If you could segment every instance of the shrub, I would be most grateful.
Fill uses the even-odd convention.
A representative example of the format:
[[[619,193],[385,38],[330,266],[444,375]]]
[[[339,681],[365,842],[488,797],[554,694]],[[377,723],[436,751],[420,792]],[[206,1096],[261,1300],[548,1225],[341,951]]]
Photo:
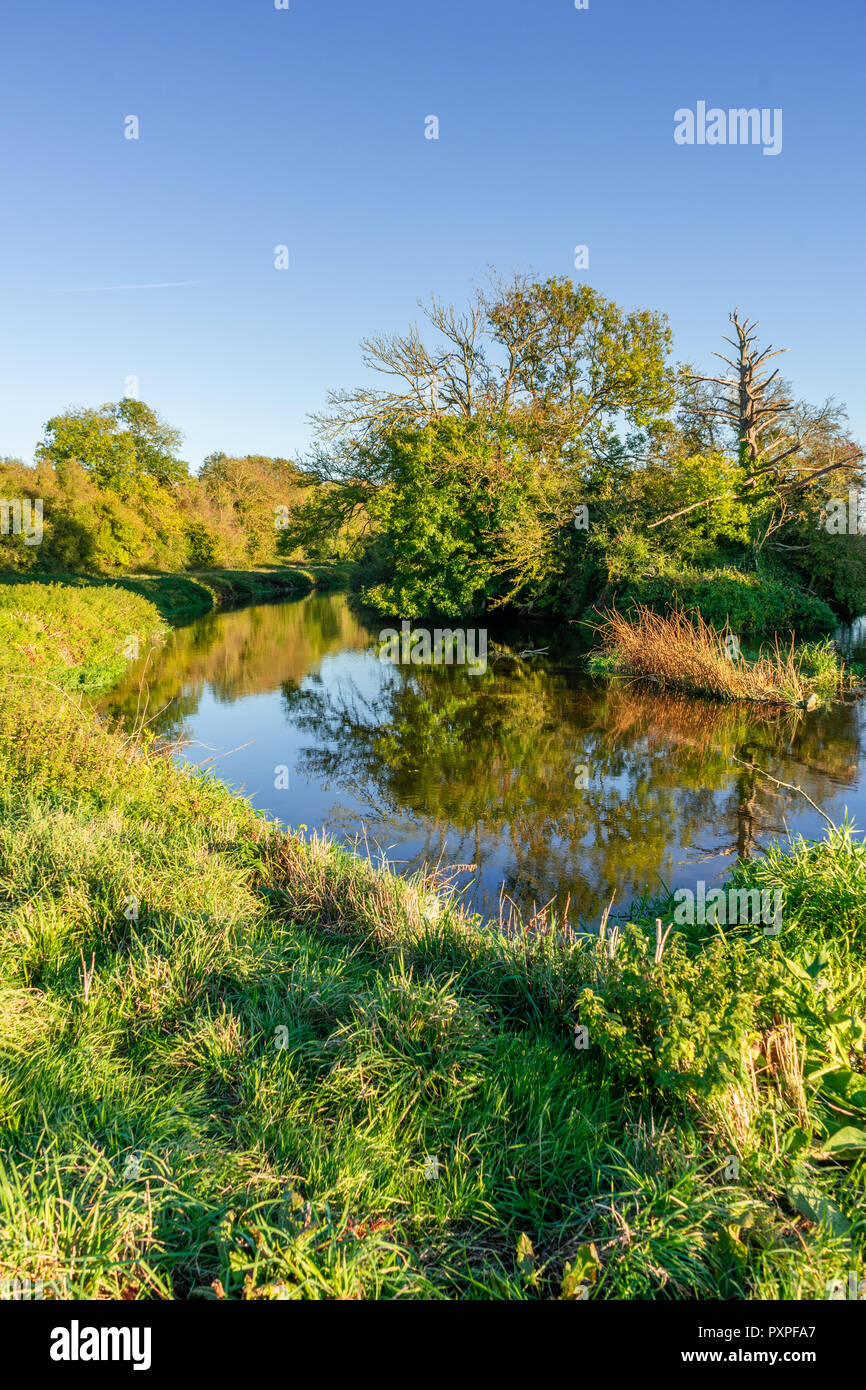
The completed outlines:
[[[831,631],[837,624],[828,603],[807,593],[795,583],[726,567],[707,570],[680,570],[632,580],[617,595],[617,605],[625,609],[641,604],[661,613],[677,609],[689,614],[699,614],[709,623],[720,628],[727,625],[739,635],[797,631]]]
[[[456,618],[480,613],[504,586],[499,567],[500,535],[503,523],[519,506],[525,480],[520,445],[498,433],[483,420],[445,420],[424,429],[394,432],[383,447],[381,466],[387,479],[368,504],[371,518],[380,538],[379,555],[390,579],[364,591],[364,600],[385,613],[410,618],[438,614]]]

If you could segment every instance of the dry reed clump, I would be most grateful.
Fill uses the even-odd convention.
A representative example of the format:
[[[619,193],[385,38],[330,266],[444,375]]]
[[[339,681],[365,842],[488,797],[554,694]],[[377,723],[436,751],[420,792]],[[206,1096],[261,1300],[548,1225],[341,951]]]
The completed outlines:
[[[740,655],[736,639],[728,627],[721,631],[712,627],[699,612],[689,616],[678,609],[662,615],[640,605],[626,615],[613,609],[604,614],[598,630],[606,656],[613,659],[614,667],[624,675],[727,700],[746,700],[785,704],[804,703],[814,689],[815,680],[803,671],[803,657],[793,646],[785,650],[777,643],[752,663]]]
[[[798,1046],[793,1022],[786,1018],[766,1035],[764,1046],[768,1071],[775,1077],[782,1093],[797,1114],[799,1124],[805,1128],[809,1122],[808,1104],[804,1080],[805,1049]]]

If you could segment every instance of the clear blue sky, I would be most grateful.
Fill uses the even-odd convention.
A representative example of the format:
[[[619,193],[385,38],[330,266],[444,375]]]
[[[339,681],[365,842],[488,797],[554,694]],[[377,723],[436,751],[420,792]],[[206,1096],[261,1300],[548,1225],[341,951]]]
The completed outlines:
[[[582,12],[569,0],[295,0],[285,12],[268,0],[38,0],[6,0],[0,25],[2,219],[0,223],[0,453],[30,459],[44,420],[66,406],[120,399],[127,375],[138,376],[142,397],[185,433],[184,455],[195,468],[211,450],[296,455],[309,443],[308,412],[321,406],[327,388],[364,381],[357,342],[364,334],[406,327],[430,291],[460,301],[489,268],[573,274],[573,246],[588,244],[591,266],[581,277],[625,305],[665,309],[672,321],[677,356],[710,363],[734,304],[761,321],[761,334],[791,350],[781,362],[801,395],[845,399],[859,437],[866,437],[863,378],[866,7],[862,0],[654,0],[595,0]],[[783,108],[783,150],[776,158],[753,147],[679,147],[673,142],[674,111],[701,101],[718,106]],[[290,246],[290,270],[274,270],[274,246]],[[141,140],[124,139],[124,117],[139,116]],[[424,139],[424,117],[439,116],[440,140]],[[188,281],[172,288],[100,289]]]

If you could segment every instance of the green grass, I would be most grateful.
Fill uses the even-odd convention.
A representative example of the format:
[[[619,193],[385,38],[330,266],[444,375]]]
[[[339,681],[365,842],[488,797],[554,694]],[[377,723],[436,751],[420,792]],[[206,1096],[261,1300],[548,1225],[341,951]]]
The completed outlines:
[[[171,574],[144,574],[107,578],[66,574],[38,576],[8,572],[0,575],[0,589],[11,592],[16,587],[38,584],[61,586],[63,592],[78,590],[87,593],[87,604],[94,604],[93,591],[108,589],[112,591],[123,590],[147,599],[165,622],[172,624],[185,621],[217,608],[289,597],[305,593],[314,588],[338,589],[348,586],[352,570],[351,564],[300,563],[245,570],[208,570]]]
[[[401,881],[336,848],[271,826],[215,779],[175,767],[143,734],[109,729],[66,695],[2,676],[0,693],[0,1279],[37,1278],[64,1297],[567,1299],[584,1287],[591,1298],[823,1298],[827,1280],[864,1272],[866,1165],[860,1148],[833,1149],[834,1132],[862,1127],[866,851],[846,830],[741,870],[786,890],[785,926],[777,939],[754,931],[674,933],[657,963],[653,907],[617,937],[591,940],[551,920],[506,930],[482,925],[437,896],[435,881]],[[575,1024],[587,1026],[589,1047],[574,1047]],[[805,1078],[791,1067],[790,1024]]]
[[[19,677],[53,682],[67,689],[102,687],[119,677],[130,656],[124,654],[125,643],[138,641],[142,647],[166,630],[155,608],[140,595],[108,587],[97,587],[87,591],[57,583],[26,583],[0,584],[0,648],[3,670]]]

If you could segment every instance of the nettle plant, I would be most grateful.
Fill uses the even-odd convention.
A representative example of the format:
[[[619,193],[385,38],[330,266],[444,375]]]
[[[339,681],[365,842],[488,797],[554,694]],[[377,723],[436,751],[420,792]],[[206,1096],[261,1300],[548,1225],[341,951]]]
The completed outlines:
[[[799,1171],[808,1160],[850,1162],[866,1151],[866,1020],[855,1011],[859,985],[842,972],[841,983],[832,979],[832,959],[825,949],[802,960],[782,955],[777,944],[756,940],[751,933],[729,932],[704,945],[675,930],[666,945],[657,921],[655,944],[644,927],[631,925],[593,944],[595,979],[584,987],[577,1000],[578,1028],[586,1033],[590,1050],[598,1049],[619,1082],[640,1095],[662,1092],[675,1097],[707,1119],[714,1117],[737,1146],[750,1148],[766,1134],[778,1156]]]
[[[672,935],[663,956],[641,927],[629,925],[614,941],[599,943],[596,982],[582,991],[578,1001],[579,1019],[619,1078],[644,1093],[659,1088],[685,1097],[693,1092],[705,1097],[746,1080],[750,1040],[757,1034],[756,1006],[761,989],[772,977],[773,967],[744,942],[714,941],[697,955],[690,955],[682,935]],[[741,982],[749,976],[749,989],[744,989]]]
[[[849,981],[837,991],[829,980],[830,955],[823,947],[804,962],[785,957],[781,962],[783,974],[773,1000],[778,1008],[792,1019],[805,1040],[799,1070],[808,1130],[815,1135],[818,1154],[822,1157],[849,1157],[866,1150],[866,1019],[857,1013],[853,1002],[857,987]]]

